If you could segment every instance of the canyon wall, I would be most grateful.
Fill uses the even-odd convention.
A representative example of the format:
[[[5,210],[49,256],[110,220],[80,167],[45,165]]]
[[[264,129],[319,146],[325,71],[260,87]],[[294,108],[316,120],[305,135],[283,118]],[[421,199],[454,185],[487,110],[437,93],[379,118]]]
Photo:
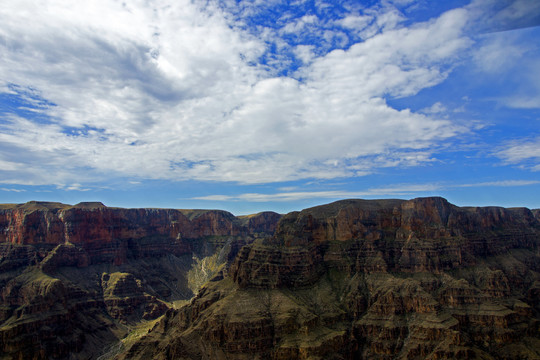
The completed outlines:
[[[346,200],[285,215],[279,222],[273,236],[256,240],[242,248],[224,277],[208,283],[187,306],[168,311],[151,330],[119,355],[118,359],[172,358],[253,359],[532,359],[540,358],[540,223],[536,212],[524,208],[476,207],[459,208],[440,197],[408,200]]]
[[[196,245],[194,240],[206,237],[222,237],[231,236],[244,237],[257,232],[273,233],[279,214],[269,212],[253,215],[246,221],[225,211],[217,210],[134,209],[110,208],[100,203],[82,203],[72,206],[56,203],[30,202],[22,205],[4,205],[0,207],[0,244],[34,245],[37,247],[47,249],[60,244],[71,243],[87,252],[89,264],[108,262],[120,264],[125,262],[128,256],[136,258],[168,254],[180,255],[192,252]]]
[[[406,200],[345,200],[279,216],[271,212],[239,217],[217,210],[128,209],[109,208],[100,203],[82,203],[74,206],[39,202],[0,206],[0,359],[7,359],[296,359],[540,359],[540,211],[521,208],[479,207],[456,207],[440,197]]]
[[[171,308],[188,300],[198,291],[197,284],[203,284],[216,273],[224,271],[241,247],[259,237],[272,235],[280,215],[268,212],[238,218],[225,211],[213,210],[135,209],[109,208],[100,203],[83,203],[72,206],[58,203],[31,202],[17,205],[0,205],[0,359],[32,359],[97,358],[106,346],[114,344],[142,322],[153,320]]]

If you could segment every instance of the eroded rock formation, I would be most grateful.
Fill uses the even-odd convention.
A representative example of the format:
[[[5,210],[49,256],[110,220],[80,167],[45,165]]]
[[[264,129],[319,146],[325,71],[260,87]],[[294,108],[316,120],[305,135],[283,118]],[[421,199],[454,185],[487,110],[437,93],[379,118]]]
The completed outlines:
[[[459,358],[540,359],[540,211],[521,208],[477,207],[459,208],[437,197],[408,200],[345,200],[280,216],[274,212],[238,217],[224,211],[108,208],[99,203],[85,203],[74,206],[39,202],[0,206],[0,359],[66,359],[70,358],[165,359],[450,359]],[[103,354],[104,343],[114,345]]]
[[[440,198],[421,198],[412,200],[347,200],[288,214],[281,219],[273,236],[257,240],[241,249],[226,275],[207,284],[187,306],[168,311],[147,334],[117,358],[122,359],[199,359],[457,359],[477,358],[488,359],[540,359],[540,223],[536,213],[524,208],[506,209],[497,207],[459,208]]]
[[[249,216],[249,222],[224,211],[214,210],[131,209],[109,208],[100,203],[83,203],[73,206],[56,203],[31,202],[18,205],[0,205],[0,359],[96,359],[108,344],[115,343],[141,322],[155,319],[179,302],[191,299],[194,289],[187,273],[203,272],[202,283],[215,272],[223,271],[241,247],[253,241],[256,237],[271,234],[280,216],[274,213],[266,213]],[[213,257],[212,267],[207,266],[206,257]],[[204,269],[197,269],[199,263],[206,264]]]

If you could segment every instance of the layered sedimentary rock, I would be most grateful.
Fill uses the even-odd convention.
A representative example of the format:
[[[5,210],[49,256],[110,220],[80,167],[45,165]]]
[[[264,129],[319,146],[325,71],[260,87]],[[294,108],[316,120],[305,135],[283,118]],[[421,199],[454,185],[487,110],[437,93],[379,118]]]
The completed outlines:
[[[479,208],[459,208],[440,198],[422,198],[408,201],[396,200],[377,200],[371,201],[349,200],[288,214],[280,221],[275,236],[264,242],[242,250],[233,268],[232,275],[237,282],[245,286],[256,286],[265,279],[248,267],[260,268],[259,259],[268,264],[268,275],[279,274],[275,279],[276,285],[283,283],[307,284],[318,276],[308,276],[330,266],[349,273],[399,272],[412,273],[423,272],[438,273],[448,270],[476,265],[483,258],[507,253],[514,248],[534,249],[538,242],[538,222],[530,210],[522,208],[507,209],[495,207]]]
[[[85,250],[91,264],[113,261],[116,265],[124,263],[128,257],[149,257],[166,253],[178,255],[192,252],[195,245],[189,240],[213,236],[244,236],[258,232],[271,233],[280,215],[273,213],[263,213],[250,216],[248,222],[238,218],[225,211],[215,210],[134,209],[109,208],[100,203],[83,203],[72,206],[56,203],[30,202],[22,205],[4,205],[0,207],[0,243],[27,245],[37,245],[45,248],[49,245],[71,243]]]
[[[274,213],[264,213],[250,216],[248,221],[221,210],[124,209],[107,207],[100,203],[83,203],[73,206],[57,203],[30,202],[18,205],[0,205],[0,359],[96,359],[109,344],[114,344],[136,325],[159,317],[178,302],[189,300],[198,287],[190,282],[190,273],[202,273],[197,284],[202,284],[216,272],[223,271],[241,247],[253,241],[256,237],[271,234],[280,216]]]
[[[273,236],[257,240],[241,249],[226,274],[207,284],[189,304],[182,308],[169,310],[152,330],[117,358],[134,359],[204,358],[221,359],[433,359],[475,358],[540,359],[540,223],[536,213],[523,208],[506,209],[497,207],[459,208],[440,198],[421,198],[412,200],[347,200],[288,214],[281,219]]]

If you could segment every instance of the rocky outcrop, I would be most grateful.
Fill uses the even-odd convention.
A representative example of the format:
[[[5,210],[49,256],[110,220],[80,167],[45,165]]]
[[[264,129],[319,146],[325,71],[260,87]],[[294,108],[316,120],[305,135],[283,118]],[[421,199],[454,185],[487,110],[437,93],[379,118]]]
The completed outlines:
[[[257,240],[241,249],[225,277],[207,284],[189,304],[181,309],[168,311],[152,330],[117,358],[123,359],[167,358],[262,359],[437,359],[474,358],[535,359],[540,357],[539,309],[540,279],[540,223],[532,211],[522,208],[459,208],[440,198],[422,198],[410,200],[346,200],[285,215],[280,221],[273,236]]]
[[[278,222],[281,217],[281,215],[274,212],[267,211],[251,215],[243,216],[239,217],[243,225],[247,227],[251,233],[255,233],[272,234],[274,233]]]
[[[3,358],[45,359],[52,358],[66,358],[77,352],[82,356],[89,355],[85,345],[89,340],[107,343],[116,340],[115,326],[103,316],[102,305],[96,296],[91,296],[84,290],[71,284],[45,274],[36,268],[30,268],[22,274],[10,280],[3,286],[0,294],[2,313],[0,319],[0,348]]]
[[[101,284],[103,291],[103,298],[108,313],[113,319],[118,319],[123,323],[128,323],[130,318],[147,320],[154,319],[163,314],[169,307],[165,302],[159,300],[154,296],[145,293],[141,280],[137,279],[130,273],[122,273],[117,272],[110,274],[106,273],[102,273]]]

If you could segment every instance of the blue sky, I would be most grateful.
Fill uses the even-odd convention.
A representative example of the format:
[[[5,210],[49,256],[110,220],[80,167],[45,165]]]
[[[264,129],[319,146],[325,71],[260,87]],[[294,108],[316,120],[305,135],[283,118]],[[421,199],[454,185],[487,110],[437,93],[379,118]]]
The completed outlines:
[[[540,2],[533,0],[416,1],[404,0],[362,1],[205,0],[93,1],[82,2],[14,0],[0,7],[0,203],[19,203],[31,200],[56,201],[73,204],[83,201],[99,201],[114,207],[220,208],[240,215],[267,210],[286,212],[345,198],[408,198],[439,195],[458,205],[540,206]]]

